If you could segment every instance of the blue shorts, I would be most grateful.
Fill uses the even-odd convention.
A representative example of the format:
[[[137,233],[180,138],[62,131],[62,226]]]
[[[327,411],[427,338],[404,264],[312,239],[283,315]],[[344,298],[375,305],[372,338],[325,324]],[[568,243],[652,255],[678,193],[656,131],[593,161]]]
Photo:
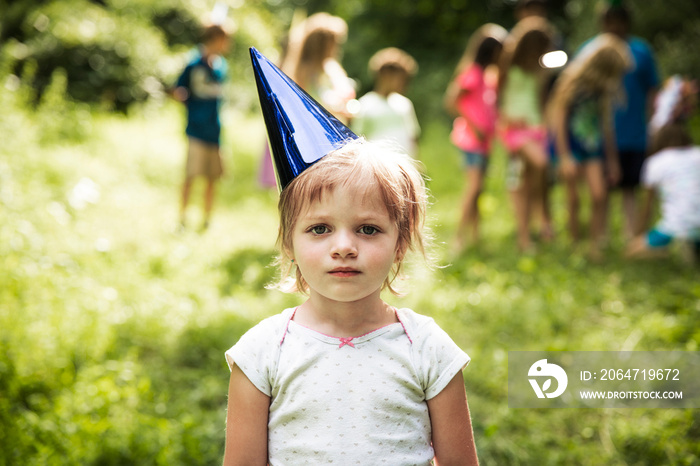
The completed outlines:
[[[593,161],[604,160],[604,147],[602,139],[595,138],[592,140],[583,140],[575,136],[569,131],[568,137],[570,150],[573,157],[578,163],[583,163]]]
[[[480,153],[465,151],[463,151],[463,160],[465,168],[478,168],[485,172],[488,166],[488,158],[484,155]]]
[[[589,152],[584,150],[572,150],[572,156],[578,163],[582,163],[599,160],[601,161],[605,160],[602,151]]]

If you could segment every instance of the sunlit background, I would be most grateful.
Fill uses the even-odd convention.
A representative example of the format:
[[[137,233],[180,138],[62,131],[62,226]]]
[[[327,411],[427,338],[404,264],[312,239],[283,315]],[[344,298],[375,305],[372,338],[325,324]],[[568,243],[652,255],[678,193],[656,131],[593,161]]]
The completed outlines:
[[[229,0],[226,25],[235,30],[223,118],[225,169],[210,229],[178,231],[179,192],[185,154],[184,109],[166,95],[196,43],[198,26],[209,17],[216,2],[208,0],[0,0],[0,465],[220,465],[223,452],[228,371],[222,354],[257,320],[300,302],[302,298],[264,289],[276,274],[271,264],[276,236],[276,191],[259,187],[258,176],[265,139],[247,52],[250,45],[276,60],[295,11],[328,11],[345,19],[350,29],[341,61],[361,95],[372,87],[366,62],[380,47],[397,46],[413,54],[421,67],[409,89],[423,132],[418,153],[426,168],[433,199],[430,222],[437,237],[435,251],[440,267],[428,270],[419,259],[410,267],[406,298],[387,297],[391,302],[433,316],[473,358],[465,376],[481,464],[488,465],[700,464],[700,410],[509,409],[507,403],[507,359],[509,350],[698,350],[700,303],[698,269],[684,265],[674,253],[666,260],[636,263],[624,261],[618,197],[613,195],[609,249],[602,265],[587,262],[583,249],[570,243],[564,229],[566,215],[561,185],[554,185],[552,198],[557,236],[552,244],[541,244],[536,254],[520,255],[515,245],[513,216],[505,187],[504,153],[497,149],[481,201],[484,240],[479,249],[454,258],[446,245],[454,234],[463,185],[459,154],[449,140],[450,120],[442,108],[442,96],[471,33],[484,22],[513,26],[513,2],[498,0],[331,0]],[[700,5],[694,0],[633,2],[634,32],[654,47],[662,78],[675,73],[700,77],[700,56],[693,51],[700,40]],[[569,55],[598,31],[599,4],[582,0],[549,0],[550,19],[562,34]],[[201,209],[196,204],[190,208],[194,226]]]

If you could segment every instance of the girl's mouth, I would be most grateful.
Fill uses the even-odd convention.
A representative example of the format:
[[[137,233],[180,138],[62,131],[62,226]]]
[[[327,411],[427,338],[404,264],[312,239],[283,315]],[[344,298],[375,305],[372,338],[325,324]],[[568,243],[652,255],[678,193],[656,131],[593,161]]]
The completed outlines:
[[[360,274],[360,271],[357,270],[352,268],[346,267],[339,267],[334,269],[329,272],[332,275],[336,277],[351,277]]]

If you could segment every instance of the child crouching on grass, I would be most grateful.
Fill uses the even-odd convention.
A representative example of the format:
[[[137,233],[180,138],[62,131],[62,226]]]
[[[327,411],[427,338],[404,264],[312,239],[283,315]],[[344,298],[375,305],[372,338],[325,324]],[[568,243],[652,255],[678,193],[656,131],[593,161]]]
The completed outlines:
[[[680,122],[672,122],[660,128],[654,138],[657,151],[645,161],[642,167],[641,179],[645,192],[639,230],[649,223],[654,202],[658,196],[661,202],[661,218],[653,228],[646,232],[642,233],[633,240],[626,251],[628,257],[637,258],[653,258],[667,255],[669,246],[673,240],[681,240],[686,247],[682,252],[682,258],[685,262],[693,264],[697,261],[700,253],[700,147],[692,144],[692,140],[686,126]]]
[[[409,250],[423,251],[426,192],[422,178],[409,156],[387,152],[383,146],[358,139],[329,154],[296,177],[285,187],[280,196],[279,263],[290,273],[291,289],[309,296],[303,304],[262,321],[242,337],[225,355],[231,371],[224,465],[265,465],[313,463],[419,465],[433,464],[478,464],[462,373],[470,359],[432,319],[408,309],[395,309],[380,298],[383,288],[394,292],[393,283]]]
[[[688,127],[688,121],[697,108],[698,84],[675,74],[667,80],[662,90],[656,97],[654,114],[649,124],[652,141],[652,155],[642,164],[641,179],[646,191],[635,238],[628,247],[626,255],[633,258],[650,258],[666,256],[671,242],[678,238],[685,247],[681,249],[682,259],[691,264],[696,262],[700,253],[700,147],[694,145]],[[647,231],[657,195],[661,197],[661,218],[654,228]]]

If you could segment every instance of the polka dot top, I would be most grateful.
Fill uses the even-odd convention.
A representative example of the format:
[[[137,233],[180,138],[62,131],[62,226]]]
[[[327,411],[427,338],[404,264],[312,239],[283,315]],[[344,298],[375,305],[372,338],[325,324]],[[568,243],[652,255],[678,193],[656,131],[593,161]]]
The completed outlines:
[[[271,398],[268,426],[268,449],[270,465],[327,464],[429,465],[433,457],[430,422],[426,400],[436,396],[471,360],[431,318],[417,314],[409,309],[397,309],[398,322],[354,338],[338,338],[322,334],[298,324],[292,320],[294,309],[287,309],[281,313],[264,320],[246,333],[225,355],[230,368],[235,363],[260,391]]]

